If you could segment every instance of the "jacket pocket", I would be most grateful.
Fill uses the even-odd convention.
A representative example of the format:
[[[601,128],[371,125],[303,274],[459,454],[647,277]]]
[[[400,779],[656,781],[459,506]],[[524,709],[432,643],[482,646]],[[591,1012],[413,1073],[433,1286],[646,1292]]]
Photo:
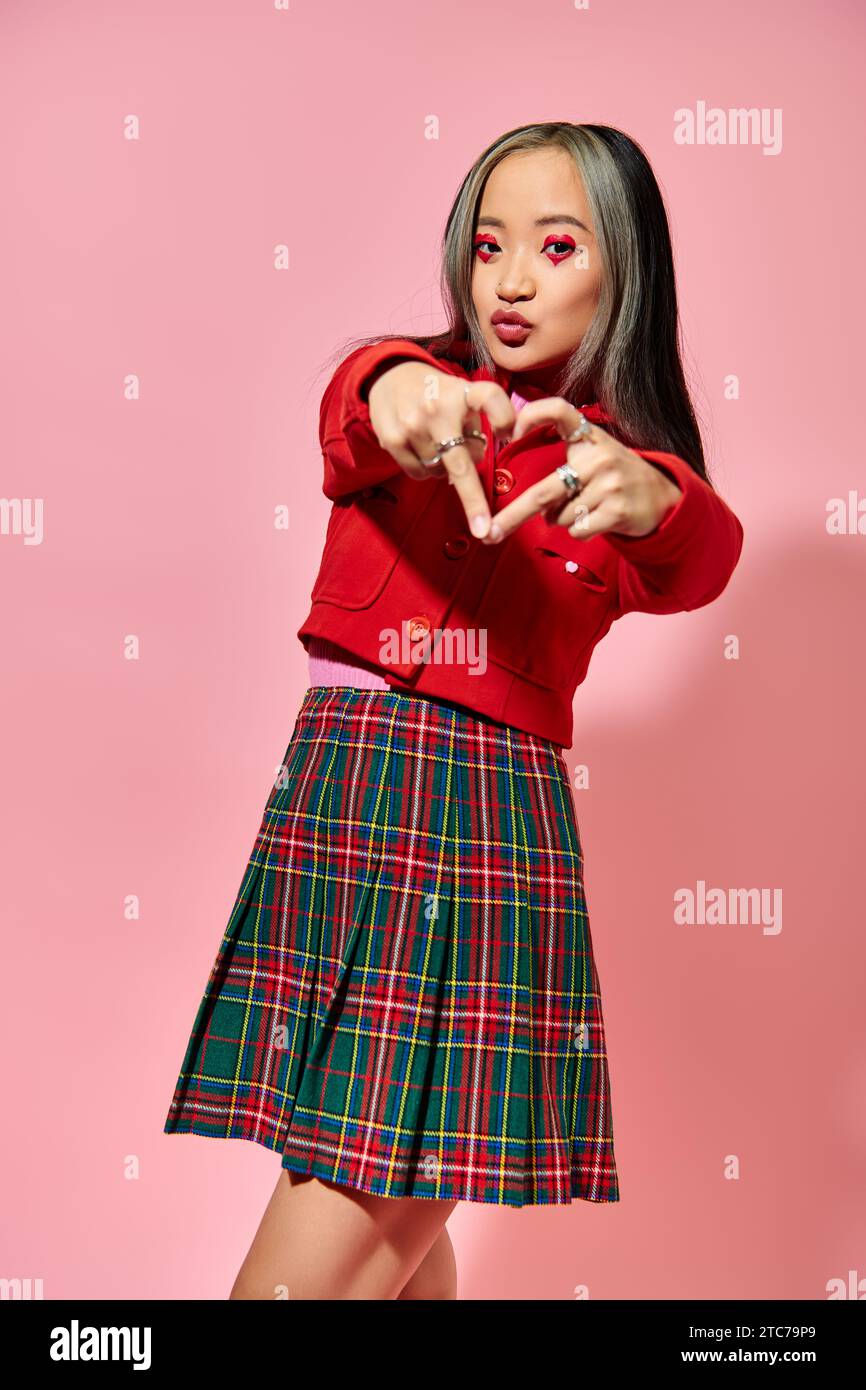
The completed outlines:
[[[408,547],[413,533],[433,499],[437,483],[415,480],[401,473],[400,477],[365,487],[334,503],[329,521],[320,568],[311,593],[311,601],[331,602],[344,609],[361,609],[371,606],[381,594],[404,550]]]
[[[561,690],[569,686],[586,647],[600,627],[612,601],[612,581],[600,561],[591,567],[583,561],[588,543],[570,539],[549,538],[551,529],[545,522],[536,527],[530,518],[508,539],[508,545],[483,594],[477,609],[477,625],[487,629],[488,652],[498,663],[548,689]]]

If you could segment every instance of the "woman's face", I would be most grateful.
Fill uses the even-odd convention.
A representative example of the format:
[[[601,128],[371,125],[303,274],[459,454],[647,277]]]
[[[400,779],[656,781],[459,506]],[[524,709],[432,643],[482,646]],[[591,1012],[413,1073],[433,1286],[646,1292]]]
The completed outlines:
[[[513,153],[498,164],[487,180],[476,225],[472,296],[483,336],[495,363],[519,374],[560,363],[576,349],[590,324],[598,302],[601,283],[600,258],[582,179],[572,160],[562,149],[555,148]],[[519,315],[530,325],[529,329],[497,327],[492,320],[499,313]]]

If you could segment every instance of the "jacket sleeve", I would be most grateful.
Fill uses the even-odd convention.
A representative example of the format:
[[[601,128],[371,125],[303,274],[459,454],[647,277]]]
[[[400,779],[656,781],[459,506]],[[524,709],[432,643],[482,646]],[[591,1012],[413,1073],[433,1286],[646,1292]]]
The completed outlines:
[[[682,492],[653,531],[637,538],[610,532],[602,533],[607,543],[619,553],[617,617],[634,610],[661,614],[692,610],[708,604],[723,592],[739,560],[744,539],[741,521],[713,488],[680,457],[664,452],[636,450],[642,457],[669,475]]]
[[[423,362],[440,371],[448,371],[448,366],[411,340],[391,339],[384,342],[361,347],[349,354],[337,368],[320,402],[319,437],[324,460],[323,493],[332,500],[401,472],[400,465],[379,444],[371,425],[366,393],[379,369],[392,358],[394,366],[400,360],[411,359]]]

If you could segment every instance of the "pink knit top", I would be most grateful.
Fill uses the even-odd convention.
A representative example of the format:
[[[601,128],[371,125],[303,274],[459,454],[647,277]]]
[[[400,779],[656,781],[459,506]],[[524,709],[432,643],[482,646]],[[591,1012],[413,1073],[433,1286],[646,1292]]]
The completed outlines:
[[[367,689],[386,690],[391,689],[377,668],[365,665],[360,658],[325,639],[313,636],[309,640],[308,650],[309,684],[313,686],[344,686]],[[516,413],[528,402],[513,390],[510,397]],[[495,445],[496,454],[502,446],[498,440]]]

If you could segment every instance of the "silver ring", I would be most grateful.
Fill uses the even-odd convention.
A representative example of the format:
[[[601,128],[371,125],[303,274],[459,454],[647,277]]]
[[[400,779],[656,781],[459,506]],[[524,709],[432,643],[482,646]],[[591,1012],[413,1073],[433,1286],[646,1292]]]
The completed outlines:
[[[437,441],[437,453],[432,458],[421,460],[425,465],[434,466],[441,462],[442,454],[450,449],[466,443],[470,439],[478,440],[486,444],[486,437],[482,431],[475,429],[471,429],[462,434],[443,441]]]
[[[583,484],[578,475],[567,461],[556,469],[557,474],[568,490],[571,497],[578,496],[582,490]]]
[[[579,424],[577,428],[573,433],[566,437],[566,443],[572,443],[579,442],[590,439],[592,431],[592,426],[588,419],[579,411]]]

